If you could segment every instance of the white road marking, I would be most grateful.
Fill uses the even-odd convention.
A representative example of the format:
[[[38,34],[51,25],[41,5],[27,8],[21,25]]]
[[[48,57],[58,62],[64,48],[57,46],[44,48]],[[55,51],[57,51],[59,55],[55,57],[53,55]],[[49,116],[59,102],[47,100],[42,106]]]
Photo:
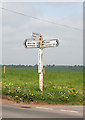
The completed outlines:
[[[35,108],[41,109],[52,110],[54,109],[51,108],[41,107],[37,107]]]
[[[78,113],[78,111],[66,110],[62,109],[59,111],[69,112],[73,112]]]
[[[43,107],[36,107],[38,109],[42,109],[43,111],[43,109],[47,110],[60,111],[65,112],[76,113],[80,113],[78,111],[70,110],[61,109],[59,110],[60,109],[56,110],[51,108]]]

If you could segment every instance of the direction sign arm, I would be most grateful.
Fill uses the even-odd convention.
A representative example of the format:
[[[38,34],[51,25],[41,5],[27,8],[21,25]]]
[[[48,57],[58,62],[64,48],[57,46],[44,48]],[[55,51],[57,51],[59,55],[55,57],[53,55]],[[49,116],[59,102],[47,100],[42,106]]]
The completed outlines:
[[[44,42],[43,48],[44,46],[44,48],[51,47],[55,47],[59,45],[59,41],[56,39],[52,39],[47,41],[45,39]]]

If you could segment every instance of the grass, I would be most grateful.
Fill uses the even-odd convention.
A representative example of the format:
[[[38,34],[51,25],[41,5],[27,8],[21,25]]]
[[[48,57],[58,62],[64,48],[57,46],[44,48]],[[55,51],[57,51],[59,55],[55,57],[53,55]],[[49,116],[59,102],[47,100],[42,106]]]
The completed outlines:
[[[44,88],[43,92],[40,91],[38,85],[39,87],[39,79],[37,71],[37,70],[18,69],[11,68],[8,68],[7,67],[5,75],[3,72],[2,74],[2,78],[3,82],[2,87],[2,94],[4,95],[8,95],[12,98],[18,102],[20,101],[24,101],[40,103],[42,102],[50,104],[83,104],[83,74],[82,72],[62,71],[46,71],[45,75],[44,76]]]

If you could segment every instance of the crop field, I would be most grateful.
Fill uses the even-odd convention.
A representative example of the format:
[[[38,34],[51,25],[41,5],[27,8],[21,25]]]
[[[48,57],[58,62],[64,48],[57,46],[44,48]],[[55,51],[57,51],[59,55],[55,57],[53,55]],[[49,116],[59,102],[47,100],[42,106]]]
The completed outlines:
[[[5,95],[6,95],[15,100],[18,102],[23,101],[38,103],[58,104],[83,104],[83,72],[75,71],[56,71],[46,70],[44,76],[44,82],[43,91],[42,93],[39,89],[39,76],[37,70],[22,69],[10,68],[6,68],[6,73],[3,73],[2,71],[2,94]]]

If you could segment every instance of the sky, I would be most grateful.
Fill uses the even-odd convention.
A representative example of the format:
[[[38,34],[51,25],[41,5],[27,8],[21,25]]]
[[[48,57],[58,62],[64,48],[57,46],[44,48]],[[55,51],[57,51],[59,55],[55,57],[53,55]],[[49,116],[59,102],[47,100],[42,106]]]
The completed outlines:
[[[31,38],[32,32],[40,33],[43,35],[43,39],[47,40],[52,39],[58,39],[60,43],[58,47],[49,48],[43,49],[43,64],[45,65],[49,64],[64,65],[82,65],[83,63],[83,15],[83,4],[78,2],[76,3],[70,2],[72,3],[67,2],[63,2],[59,3],[60,2],[50,3],[42,2],[44,3],[15,2],[14,3],[10,2],[5,2],[4,4],[3,2],[3,7],[8,9],[11,10],[26,14],[27,16],[20,15],[12,12],[3,10],[2,13],[2,64],[16,64],[33,65],[38,64],[38,48],[34,48],[26,49],[23,44],[26,38]],[[43,20],[47,20],[56,23],[56,25],[54,24],[49,23],[28,17],[29,16],[31,16],[36,17]],[[66,25],[71,27],[66,27],[59,25],[61,24]],[[79,30],[73,29],[73,27],[78,28],[79,28]]]

